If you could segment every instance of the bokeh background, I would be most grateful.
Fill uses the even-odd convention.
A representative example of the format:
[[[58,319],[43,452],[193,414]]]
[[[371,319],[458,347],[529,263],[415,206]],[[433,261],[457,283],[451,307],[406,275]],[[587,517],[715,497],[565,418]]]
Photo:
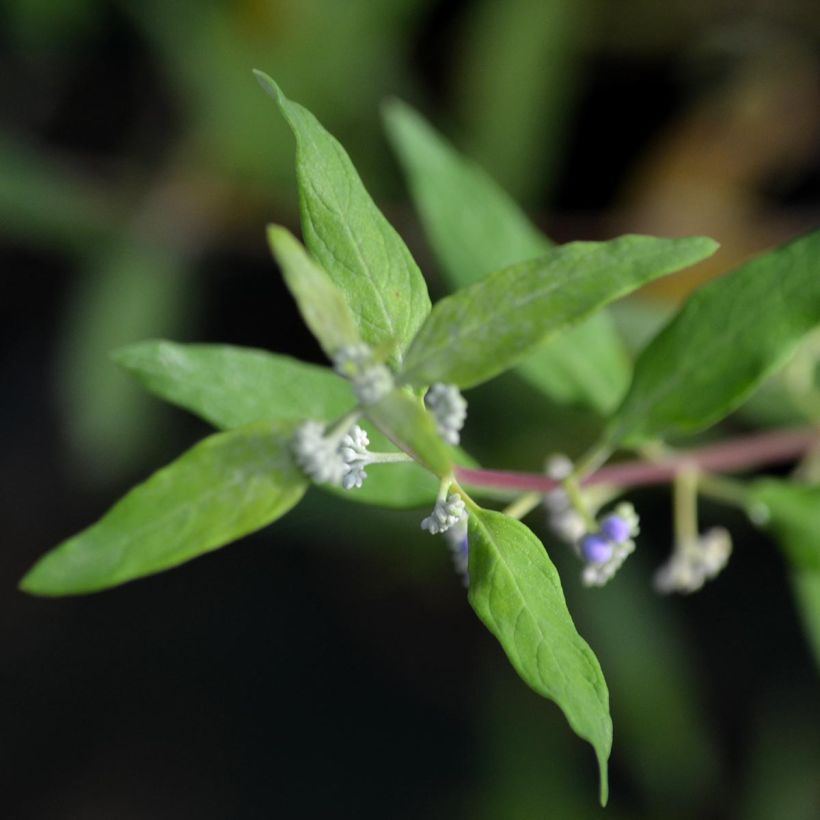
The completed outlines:
[[[443,544],[419,532],[419,513],[367,511],[313,491],[299,509],[262,533],[165,574],[86,598],[40,601],[16,591],[16,582],[40,554],[97,517],[126,489],[208,432],[204,424],[142,395],[107,359],[108,350],[149,336],[255,345],[320,362],[321,354],[298,318],[264,244],[265,223],[297,224],[292,138],[249,72],[263,68],[344,142],[373,196],[408,241],[438,296],[445,291],[381,128],[379,104],[393,94],[417,106],[464,151],[479,160],[556,240],[602,239],[626,232],[713,235],[724,246],[713,262],[657,286],[626,314],[625,330],[636,338],[696,283],[820,223],[820,6],[813,0],[207,0],[1,0],[0,5],[0,430],[0,581],[0,815],[11,820],[276,818],[598,818],[593,754],[569,731],[557,709],[528,691],[470,611]],[[639,551],[608,589],[581,590],[572,556],[552,545],[575,619],[601,660],[611,689],[615,733],[609,818],[723,818],[807,820],[820,816],[820,707],[817,672],[776,547],[733,513],[705,505],[704,521],[729,524],[737,553],[725,575],[693,597],[660,599],[650,591],[651,572],[671,547],[668,494],[663,489],[635,496],[645,521]],[[578,451],[600,422],[574,408],[556,407],[511,375],[472,393],[466,443],[485,464],[534,468],[551,449]],[[760,421],[750,410],[727,425],[739,432]]]

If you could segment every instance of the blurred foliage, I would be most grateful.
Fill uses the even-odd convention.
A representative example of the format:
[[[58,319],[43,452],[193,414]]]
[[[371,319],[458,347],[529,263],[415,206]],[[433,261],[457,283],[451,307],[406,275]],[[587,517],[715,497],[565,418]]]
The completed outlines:
[[[764,0],[740,8],[731,0],[545,0],[466,0],[449,7],[433,0],[143,0],[5,0],[1,10],[5,107],[0,126],[0,242],[62,255],[71,276],[53,360],[70,480],[96,478],[101,486],[142,468],[166,425],[162,410],[107,361],[110,349],[151,336],[201,338],[205,259],[227,245],[262,248],[263,225],[273,218],[290,225],[296,210],[291,138],[249,73],[255,67],[275,75],[288,95],[305,102],[349,150],[371,193],[381,202],[401,189],[376,116],[382,99],[395,93],[418,102],[465,152],[476,158],[560,238],[605,238],[621,229],[674,236],[702,232],[720,239],[726,249],[692,277],[672,277],[648,302],[618,306],[615,317],[633,351],[657,328],[669,306],[702,280],[722,273],[737,261],[816,222],[817,212],[781,207],[816,163],[820,124],[817,3]],[[705,662],[698,640],[666,605],[649,594],[640,561],[609,589],[591,594],[566,585],[580,628],[599,655],[610,682],[617,742],[611,817],[677,817],[816,818],[819,724],[805,717],[816,704],[815,692],[761,691],[753,735],[743,741],[740,803],[723,783],[727,762],[716,734],[726,726],[710,708],[698,666]],[[471,716],[480,776],[449,797],[450,816],[519,818],[600,816],[588,797],[593,774],[582,750],[549,707],[525,690],[505,665],[475,670],[477,714]],[[597,421],[571,408],[558,408],[512,377],[472,394],[467,443],[487,464],[536,468],[553,448],[577,454],[595,434]],[[363,517],[358,509],[312,492],[307,515],[291,527],[347,532],[393,587],[410,584],[415,599],[458,598],[436,586],[446,561],[419,533],[395,537],[418,525],[415,515],[383,512]],[[658,104],[662,112],[628,132],[623,121],[654,101],[639,94],[617,98],[593,129],[577,112],[621,90],[608,86],[590,99],[589,77],[614,65],[637,66],[633,88],[651,84],[659,66],[676,78],[679,100]],[[138,55],[127,75],[110,79],[127,107],[125,123],[84,85],[87,70],[103,74],[123,39]],[[774,380],[741,413],[735,423],[784,423],[795,418],[783,380]],[[793,579],[817,656],[820,614],[817,578]],[[602,186],[606,211],[590,215],[554,210],[566,199],[575,207],[592,184]],[[411,242],[416,229],[403,204],[389,212]],[[522,409],[516,429],[496,434],[511,402]],[[109,134],[112,150],[95,156],[91,134]],[[608,190],[601,163],[618,166]],[[332,556],[336,544],[329,538],[318,548]],[[66,139],[66,117],[81,137]],[[487,640],[486,658],[498,654]]]

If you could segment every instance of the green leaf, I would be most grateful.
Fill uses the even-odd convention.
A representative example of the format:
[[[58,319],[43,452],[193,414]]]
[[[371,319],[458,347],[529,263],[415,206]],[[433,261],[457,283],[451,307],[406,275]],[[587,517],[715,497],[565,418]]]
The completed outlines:
[[[339,348],[355,344],[360,341],[353,316],[343,294],[335,285],[326,272],[311,259],[301,244],[284,228],[277,226],[268,226],[268,238],[271,249],[282,270],[283,276],[305,322],[331,360]]]
[[[440,478],[444,478],[452,474],[453,464],[449,449],[438,434],[433,418],[425,408],[421,400],[399,389],[393,391],[377,403],[367,408],[367,416],[396,446],[413,456],[415,460],[422,464]]]
[[[391,142],[401,161],[427,236],[449,282],[456,289],[477,283],[486,275],[509,265],[545,255],[551,247],[550,241],[532,225],[522,210],[483,169],[460,154],[415,111],[400,101],[393,101],[385,107],[384,115]],[[535,387],[557,401],[587,405],[600,412],[610,411],[623,396],[629,381],[629,362],[617,333],[606,314],[598,313],[539,348],[518,366],[518,373]]]
[[[113,359],[130,373],[150,392],[171,403],[193,412],[219,428],[230,429],[264,419],[307,419],[332,420],[350,411],[357,401],[349,384],[327,368],[305,363],[286,356],[255,349],[213,344],[182,344],[161,340],[149,340],[122,348],[112,354]]]
[[[764,379],[784,363],[795,350],[802,338],[820,323],[820,230],[749,261],[733,272],[695,291],[681,310],[640,354],[630,389],[612,421],[608,435],[609,443],[634,445],[659,436],[697,432],[720,420],[742,403]]]
[[[226,433],[212,435],[135,488],[109,510],[101,520],[44,556],[23,579],[20,588],[33,594],[55,596],[94,592],[167,569],[224,545],[273,522],[299,502],[307,487],[307,481],[291,461],[289,446],[292,425],[263,422]]]
[[[344,149],[305,108],[287,99],[272,79],[260,72],[254,72],[260,83],[275,101],[294,134],[297,144],[296,160],[303,233],[308,249],[344,294],[354,314],[362,339],[375,348],[393,350],[391,364],[399,365],[403,353],[431,308],[424,279],[403,241],[374,204]]]
[[[820,572],[801,569],[796,569],[791,574],[791,582],[805,632],[819,670],[820,670]]]
[[[749,499],[752,504],[764,505],[768,513],[767,527],[775,533],[793,565],[797,568],[820,571],[820,486],[767,478],[756,481],[749,486]]]
[[[600,795],[602,806],[607,802],[607,762],[611,750],[612,734],[608,690],[597,658],[577,631],[567,608],[559,577],[542,544],[525,525],[500,513],[475,508],[469,513],[469,600],[478,617],[500,642],[513,666],[524,681],[537,693],[555,702],[561,709],[575,733],[590,742],[595,750],[600,770]]]
[[[153,394],[201,417],[218,428],[231,429],[265,419],[316,419],[330,422],[350,412],[357,402],[349,384],[327,368],[301,362],[286,356],[255,349],[213,344],[182,344],[166,341],[146,341],[115,351],[113,358]],[[350,501],[394,508],[411,508],[425,505],[435,498],[438,482],[419,465],[409,464],[375,465],[368,468],[369,478],[360,489],[348,491],[338,488],[322,486],[322,490],[336,494]],[[386,437],[365,423],[374,452],[396,450]]]
[[[718,245],[708,238],[666,239],[638,236],[625,236],[609,242],[576,242],[556,248],[541,258],[514,265],[490,275],[480,282],[437,303],[407,353],[402,378],[408,384],[420,386],[439,381],[453,383],[461,387],[471,387],[491,378],[519,361],[552,335],[587,316],[608,302],[626,294],[648,281],[694,263],[713,253]]]

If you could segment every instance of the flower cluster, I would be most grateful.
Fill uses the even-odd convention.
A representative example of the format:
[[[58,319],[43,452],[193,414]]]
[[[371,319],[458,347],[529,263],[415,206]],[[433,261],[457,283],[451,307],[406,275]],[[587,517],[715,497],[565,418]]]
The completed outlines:
[[[459,520],[444,533],[445,538],[448,544],[456,573],[461,577],[465,588],[469,583],[468,569],[469,557],[469,549],[467,520],[468,520],[466,512]]]
[[[576,543],[576,551],[586,563],[582,573],[582,582],[588,586],[603,586],[617,571],[626,559],[635,549],[634,537],[639,533],[639,519],[631,503],[624,502],[616,506],[614,513],[606,516],[599,522],[597,532],[586,533]]]
[[[727,530],[720,528],[714,528],[694,539],[678,543],[668,562],[659,569],[655,576],[654,583],[657,590],[664,593],[676,592],[691,593],[701,588],[707,580],[714,578],[727,564],[732,550],[731,537]]]
[[[297,428],[292,443],[292,450],[296,461],[306,475],[317,482],[337,485],[341,483],[347,471],[347,467],[338,449],[338,443],[334,437],[326,435],[325,426],[322,422],[310,420],[304,422]]]
[[[323,423],[311,420],[303,423],[297,429],[292,442],[292,449],[296,461],[308,477],[317,482],[343,486],[346,489],[360,488],[367,475],[364,468],[379,457],[368,451],[369,439],[365,430],[354,424],[343,436],[328,434]]]
[[[334,368],[337,373],[351,381],[360,404],[364,406],[375,404],[394,389],[394,382],[392,374],[386,365],[377,361],[371,348],[365,342],[340,348],[334,356]]]
[[[364,467],[371,463],[372,456],[367,449],[369,445],[369,438],[365,430],[358,425],[354,425],[342,440],[339,452],[344,463],[346,471],[342,479],[342,486],[346,489],[360,488],[367,477]]]
[[[456,386],[440,383],[436,383],[430,387],[425,396],[425,405],[434,417],[437,429],[444,441],[452,445],[457,445],[460,440],[460,432],[464,424],[467,413],[467,403]]]
[[[423,519],[421,523],[421,528],[433,534],[443,533],[458,523],[466,513],[464,502],[460,495],[456,493],[451,493],[445,497],[438,499],[430,516]]]

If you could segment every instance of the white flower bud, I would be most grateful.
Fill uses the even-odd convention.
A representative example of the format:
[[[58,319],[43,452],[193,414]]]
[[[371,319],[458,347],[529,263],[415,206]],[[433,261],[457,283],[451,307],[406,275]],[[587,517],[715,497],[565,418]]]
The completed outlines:
[[[317,421],[306,421],[297,428],[292,441],[292,450],[295,460],[308,477],[319,483],[325,483],[337,485],[341,483],[347,469],[334,441],[325,435],[325,425]]]
[[[388,367],[382,363],[375,361],[372,349],[364,343],[342,347],[334,357],[334,369],[341,375],[351,381],[360,404],[364,406],[376,403],[393,390],[395,385],[392,374]]]
[[[433,534],[443,533],[458,523],[465,513],[465,506],[461,496],[452,492],[447,498],[437,500],[432,513],[421,522],[421,528]]]
[[[342,486],[346,489],[360,488],[367,477],[364,467],[371,463],[371,455],[368,451],[369,438],[365,430],[358,425],[354,425],[342,440],[339,452],[344,463],[346,471],[342,479]]]
[[[701,588],[707,580],[714,578],[727,565],[732,549],[730,533],[722,528],[713,528],[693,541],[677,545],[670,558],[655,574],[654,585],[659,592],[666,593],[676,592],[691,593]]]
[[[438,432],[444,441],[452,445],[457,445],[460,440],[460,432],[464,424],[467,413],[467,403],[456,386],[440,383],[436,383],[430,387],[425,396],[425,405],[434,417]]]

